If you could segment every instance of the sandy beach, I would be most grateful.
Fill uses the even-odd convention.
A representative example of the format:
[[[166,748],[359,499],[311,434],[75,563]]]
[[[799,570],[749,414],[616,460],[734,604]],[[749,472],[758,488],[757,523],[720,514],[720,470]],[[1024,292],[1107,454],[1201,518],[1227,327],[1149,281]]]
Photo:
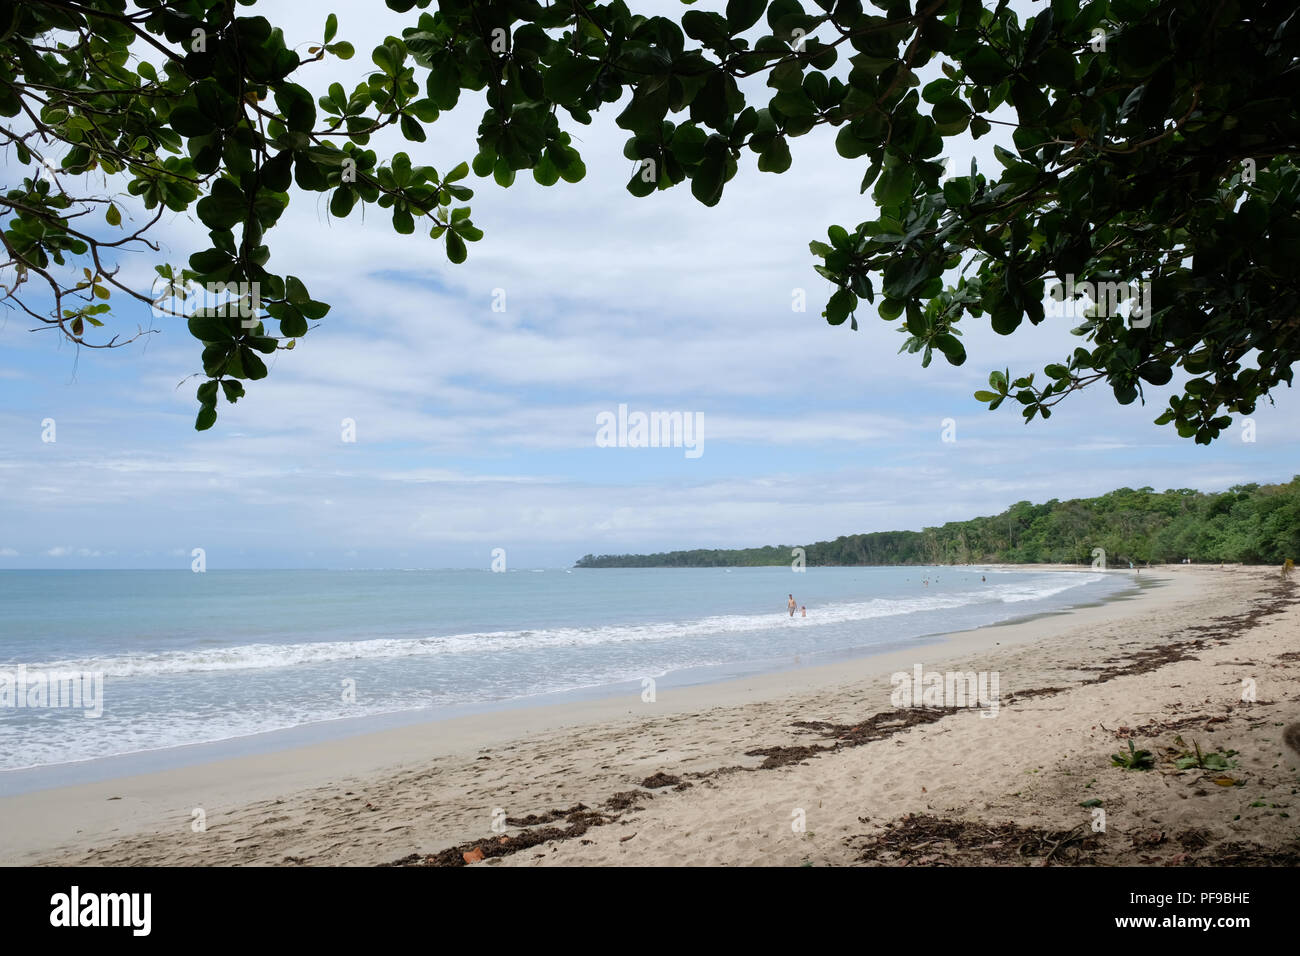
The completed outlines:
[[[284,751],[0,799],[0,862],[7,864],[174,865],[656,865],[1275,864],[1300,863],[1297,758],[1281,744],[1282,727],[1300,716],[1300,594],[1273,569],[1216,566],[1143,569],[1131,597],[1056,615],[960,633],[906,651],[642,696],[505,711],[412,726]],[[892,673],[996,674],[997,708],[958,706],[894,708]],[[1150,753],[1150,769],[1122,769],[1111,760],[1130,745]]]

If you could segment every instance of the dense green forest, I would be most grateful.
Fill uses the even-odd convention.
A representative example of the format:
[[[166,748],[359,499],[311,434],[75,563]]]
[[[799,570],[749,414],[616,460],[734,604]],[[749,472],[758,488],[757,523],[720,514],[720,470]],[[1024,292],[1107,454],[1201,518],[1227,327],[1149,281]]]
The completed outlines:
[[[1194,562],[1231,562],[1281,564],[1286,558],[1300,559],[1300,474],[1286,484],[1235,486],[1222,493],[1204,493],[1186,488],[1156,493],[1152,488],[1123,488],[1099,497],[1033,504],[1022,500],[997,516],[976,518],[915,531],[891,531],[849,535],[804,546],[807,566],[1003,563],[1091,563],[1093,548],[1103,548],[1109,565],[1177,563],[1188,557]],[[678,551],[645,555],[586,555],[575,566],[586,568],[631,567],[695,567],[789,565],[792,561],[792,546],[780,545],[747,549]]]

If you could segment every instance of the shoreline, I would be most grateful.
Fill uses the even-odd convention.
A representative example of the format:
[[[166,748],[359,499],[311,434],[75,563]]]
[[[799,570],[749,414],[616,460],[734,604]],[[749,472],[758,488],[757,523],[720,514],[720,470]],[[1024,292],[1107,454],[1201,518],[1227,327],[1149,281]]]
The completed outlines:
[[[286,751],[418,725],[434,724],[501,711],[545,707],[563,708],[590,701],[640,695],[642,677],[523,696],[326,719],[188,744],[175,744],[57,763],[0,770],[0,798],[185,768],[217,761]],[[678,690],[685,687],[706,686],[875,658],[896,649],[928,646],[952,635],[1068,614],[1077,609],[1123,600],[1158,582],[1144,580],[1125,569],[1101,570],[1069,565],[987,565],[959,566],[977,571],[1102,573],[1106,575],[1132,578],[1104,595],[1081,598],[1060,608],[1013,613],[1005,619],[956,631],[940,629],[903,637],[888,643],[819,653],[814,662],[777,658],[688,667],[650,675],[660,688]]]
[[[133,837],[200,842],[189,826],[194,808],[203,808],[213,833],[218,822],[258,801],[368,787],[377,779],[393,779],[446,761],[475,762],[493,749],[543,736],[581,737],[584,727],[633,737],[644,724],[701,717],[698,711],[770,709],[776,700],[794,695],[817,696],[912,667],[916,661],[958,658],[1045,644],[1067,631],[1111,626],[1140,612],[1156,613],[1194,597],[1200,590],[1192,574],[1153,571],[1150,585],[1135,592],[1127,588],[1102,603],[950,634],[923,645],[849,660],[662,690],[653,704],[641,702],[640,692],[619,697],[504,710],[415,724],[268,753],[241,756],[156,772],[0,797],[0,863],[70,860],[95,861],[85,850]]]

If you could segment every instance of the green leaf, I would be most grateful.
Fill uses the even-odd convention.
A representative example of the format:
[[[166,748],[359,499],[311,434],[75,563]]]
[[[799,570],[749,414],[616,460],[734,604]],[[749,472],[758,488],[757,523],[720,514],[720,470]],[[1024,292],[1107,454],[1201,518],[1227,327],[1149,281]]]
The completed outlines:
[[[892,260],[884,270],[882,288],[887,297],[898,300],[905,300],[928,278],[929,264],[926,259],[913,255],[905,255]]]
[[[557,159],[553,157],[562,179],[569,183],[579,182],[585,177],[586,167],[577,151],[570,148],[565,148]]]
[[[201,277],[215,276],[224,279],[232,264],[232,260],[226,253],[214,248],[190,255],[189,267]]]
[[[495,181],[500,187],[507,188],[514,183],[516,173],[504,157],[499,157],[493,167],[492,172]]]
[[[251,380],[259,380],[266,377],[267,369],[265,364],[257,353],[246,346],[241,346],[238,352],[243,368],[244,376]]]
[[[303,282],[295,276],[290,275],[285,277],[284,281],[282,297],[285,302],[294,306],[298,306],[310,300],[309,292]],[[278,317],[277,313],[272,310],[271,314]]]
[[[1172,379],[1172,368],[1163,362],[1155,360],[1140,365],[1137,370],[1138,374],[1145,380],[1155,385],[1160,386],[1167,384]]]
[[[288,130],[305,133],[309,133],[314,127],[316,115],[316,105],[309,91],[297,84],[287,83],[279,86],[275,91],[276,105],[284,116]]]
[[[544,154],[533,169],[533,178],[541,185],[549,187],[555,184],[559,179],[559,172],[551,159]]]
[[[932,116],[936,124],[943,125],[948,125],[962,121],[968,118],[971,112],[969,106],[958,97],[954,96],[943,100],[933,107]]]
[[[887,298],[881,300],[881,304],[878,308],[878,313],[882,319],[889,321],[895,320],[901,316],[904,309],[904,303],[900,301]]]
[[[779,174],[788,170],[791,164],[791,154],[786,137],[780,136],[775,138],[769,146],[760,156],[757,166],[760,171],[769,172]]]
[[[423,142],[428,138],[419,121],[415,117],[408,115],[403,115],[399,121],[400,128],[403,135],[407,140],[415,142]]]
[[[871,148],[871,144],[859,138],[854,134],[851,125],[844,125],[837,135],[835,142],[836,150],[840,156],[849,159],[855,159],[867,153]]]
[[[1003,299],[991,313],[991,324],[994,331],[1001,335],[1010,335],[1019,327],[1023,319],[1023,311]]]
[[[392,76],[396,74],[398,69],[398,61],[392,50],[385,43],[375,47],[372,53],[372,60],[385,74]]]
[[[725,159],[719,155],[712,155],[707,157],[696,169],[691,178],[691,192],[696,199],[707,206],[714,206],[720,201],[725,179]]]
[[[406,108],[407,112],[422,123],[431,123],[437,120],[440,111],[436,103],[430,98],[423,98],[410,103]]]
[[[943,194],[948,207],[957,207],[969,205],[972,199],[971,181],[965,177],[955,177],[946,181],[943,186]]]
[[[698,163],[703,159],[708,136],[704,129],[693,123],[686,123],[677,127],[673,134],[669,147],[675,159],[684,166],[692,166]]]
[[[426,81],[426,90],[429,97],[443,110],[450,110],[457,104],[461,87],[461,71],[454,57],[448,56],[437,61],[430,71]]]
[[[219,230],[228,229],[244,220],[248,212],[248,199],[235,183],[228,178],[216,178],[212,183],[210,194],[197,203],[196,212],[201,221],[211,229]]]
[[[767,7],[767,0],[728,0],[726,7],[726,18],[729,29],[732,35],[743,32],[756,24]]]
[[[935,105],[953,96],[957,88],[956,82],[948,78],[939,78],[926,85],[922,91],[922,98],[925,102]]]
[[[351,188],[344,186],[335,190],[331,198],[330,207],[331,214],[339,218],[347,217],[355,203],[356,195]]]
[[[729,36],[729,27],[727,21],[717,13],[692,10],[684,13],[681,19],[681,24],[686,35],[708,46],[720,46]]]
[[[169,120],[171,128],[179,135],[188,138],[203,136],[213,131],[213,123],[196,108],[187,106],[182,106],[172,111]]]
[[[770,106],[789,118],[812,117],[817,111],[816,105],[801,87],[796,86],[779,92],[772,98]]]
[[[1052,47],[1045,50],[1035,61],[1034,65],[1041,80],[1053,89],[1069,89],[1074,85],[1076,69],[1078,65],[1078,58],[1067,51],[1058,47]]]
[[[980,44],[973,47],[970,53],[962,59],[961,66],[969,78],[977,84],[992,85],[996,83],[1010,72],[1010,67],[997,51],[988,45]]]
[[[875,185],[874,196],[881,207],[895,207],[913,195],[914,171],[909,165],[898,165],[886,170]]]
[[[598,60],[576,57],[568,57],[549,69],[545,74],[543,84],[547,96],[555,102],[567,104],[576,101],[590,86],[601,69],[602,63]]]
[[[842,325],[857,305],[858,299],[850,290],[841,289],[832,295],[823,314],[831,325]]]
[[[296,338],[306,334],[308,330],[308,323],[305,317],[296,309],[288,307],[279,318],[280,332],[283,337],[290,338]]]
[[[459,264],[464,262],[467,257],[467,251],[465,243],[459,235],[454,231],[449,229],[445,234],[446,248],[448,258],[452,263]]]
[[[958,366],[962,365],[966,359],[966,352],[960,340],[951,334],[945,333],[935,336],[934,343],[942,352],[951,365]]]

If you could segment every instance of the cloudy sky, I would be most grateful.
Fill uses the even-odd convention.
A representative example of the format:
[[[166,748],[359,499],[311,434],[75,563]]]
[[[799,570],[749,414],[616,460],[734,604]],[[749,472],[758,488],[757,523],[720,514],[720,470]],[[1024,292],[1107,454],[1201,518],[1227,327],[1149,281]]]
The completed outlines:
[[[1256,413],[1254,443],[1235,426],[1212,448],[1199,447],[1152,423],[1163,407],[1163,390],[1125,409],[1101,389],[1066,400],[1051,420],[1026,426],[1013,407],[990,413],[971,397],[994,367],[1027,372],[1069,354],[1073,320],[1059,319],[1003,339],[969,319],[964,340],[971,358],[960,370],[896,353],[903,338],[896,326],[860,311],[860,331],[829,327],[820,316],[829,286],[813,272],[807,244],[836,222],[851,228],[875,213],[858,188],[865,162],[839,159],[830,129],[793,141],[794,166],[782,176],[759,173],[750,154],[715,209],[697,205],[685,186],[637,200],[623,188],[632,171],[610,108],[591,128],[568,124],[590,170],[586,181],[543,189],[524,174],[509,191],[471,176],[473,220],[487,235],[457,267],[427,235],[397,236],[378,209],[332,221],[320,196],[298,194],[270,238],[273,270],[300,276],[333,310],[295,349],[275,355],[271,372],[205,434],[193,431],[199,348],[179,322],[121,302],[112,323],[123,332],[152,324],[159,332],[120,351],[78,350],[14,311],[0,312],[0,567],[189,567],[191,549],[204,547],[209,567],[488,567],[493,548],[505,548],[511,567],[562,567],[586,553],[805,543],[853,532],[920,527],[999,511],[1012,502],[1091,495],[1122,486],[1222,488],[1238,482],[1287,480],[1300,469],[1300,402],[1286,389]],[[596,416],[623,403],[634,410],[689,412],[703,417],[703,455],[690,459],[679,449],[597,447]],[[350,90],[369,68],[370,47],[414,20],[358,0],[332,4],[358,57],[312,67],[306,78],[317,94],[336,78]],[[457,111],[439,118],[425,144],[375,139],[380,154],[402,149],[443,171],[473,156],[480,101],[466,95]],[[208,243],[196,220],[181,214],[164,221],[162,258],[178,263]],[[256,8],[305,45],[320,33],[323,15],[261,1]],[[122,266],[147,291],[155,259],[136,252]],[[968,165],[974,143],[953,149],[960,169]],[[807,312],[791,308],[795,289],[807,290]],[[343,441],[342,420],[355,421],[356,442]],[[954,419],[956,441],[942,441],[947,418]],[[493,311],[494,290],[504,290],[505,312]]]

